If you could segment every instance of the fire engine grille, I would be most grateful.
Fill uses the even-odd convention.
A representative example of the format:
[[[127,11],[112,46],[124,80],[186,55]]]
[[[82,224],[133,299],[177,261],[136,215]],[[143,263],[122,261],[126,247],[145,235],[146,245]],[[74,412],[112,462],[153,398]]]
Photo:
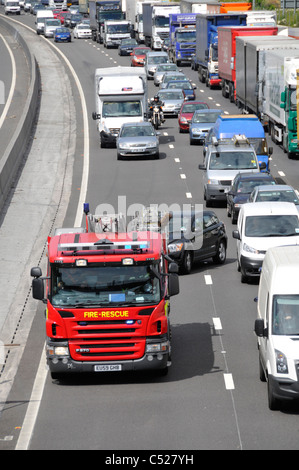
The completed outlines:
[[[85,361],[89,360],[96,361],[107,361],[111,360],[115,361],[120,360],[132,360],[140,358],[144,355],[145,345],[145,340],[140,338],[119,338],[115,337],[108,340],[102,340],[96,339],[93,341],[72,341],[69,343],[70,353],[73,359],[77,361]]]

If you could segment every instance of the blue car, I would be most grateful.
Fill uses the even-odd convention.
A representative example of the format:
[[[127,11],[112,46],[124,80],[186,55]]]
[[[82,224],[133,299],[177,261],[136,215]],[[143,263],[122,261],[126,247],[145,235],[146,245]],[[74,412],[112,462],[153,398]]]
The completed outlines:
[[[72,39],[71,34],[71,33],[68,28],[62,27],[57,27],[54,33],[54,41],[57,42],[71,42]]]
[[[189,127],[190,145],[197,143],[203,144],[208,133],[211,127],[213,127],[219,115],[223,113],[223,111],[219,109],[200,109],[195,111],[192,117]]]
[[[185,95],[187,100],[195,100],[196,96],[194,89],[195,90],[196,89],[196,85],[192,83],[188,80],[176,80],[174,81],[169,81],[166,86],[165,88],[168,89],[174,88],[178,89],[178,88],[182,89]]]

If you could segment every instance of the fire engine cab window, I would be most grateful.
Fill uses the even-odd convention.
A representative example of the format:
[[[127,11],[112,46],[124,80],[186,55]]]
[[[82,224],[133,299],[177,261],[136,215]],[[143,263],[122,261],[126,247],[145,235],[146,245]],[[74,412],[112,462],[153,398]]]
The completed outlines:
[[[157,273],[158,266],[129,266],[93,267],[89,266],[85,268],[81,267],[68,268],[59,266],[52,266],[52,302],[54,306],[85,306],[92,305],[96,306],[107,305],[114,306],[126,304],[132,305],[136,304],[157,303],[161,300],[161,290],[159,276]]]

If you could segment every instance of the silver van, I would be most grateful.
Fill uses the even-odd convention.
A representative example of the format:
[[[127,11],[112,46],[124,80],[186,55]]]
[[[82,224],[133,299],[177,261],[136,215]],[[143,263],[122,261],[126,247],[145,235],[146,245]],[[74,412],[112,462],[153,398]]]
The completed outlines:
[[[227,201],[227,193],[231,187],[232,181],[239,172],[249,172],[256,173],[260,172],[260,168],[263,168],[265,164],[263,162],[260,167],[253,147],[249,144],[245,136],[234,136],[230,143],[220,143],[214,138],[212,144],[208,146],[203,164],[199,164],[199,169],[204,170],[203,176],[204,198],[206,202],[206,207],[210,207],[213,202]]]
[[[145,61],[145,66],[146,74],[148,79],[152,79],[154,78],[154,74],[156,70],[158,64],[167,63],[169,62],[169,58],[167,53],[162,51],[158,51],[156,52],[149,52],[146,54]]]

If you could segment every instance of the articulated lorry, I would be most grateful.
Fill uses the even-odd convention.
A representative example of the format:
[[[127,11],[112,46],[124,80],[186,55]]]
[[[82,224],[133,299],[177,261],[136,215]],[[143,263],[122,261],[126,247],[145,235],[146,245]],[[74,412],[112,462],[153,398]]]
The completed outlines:
[[[272,140],[282,145],[284,150],[290,157],[298,154],[297,123],[296,94],[296,68],[298,68],[299,47],[298,40],[282,36],[275,36],[267,38],[238,38],[236,42],[236,97],[238,106],[245,112],[253,112],[258,115],[263,125],[270,133]]]
[[[229,98],[230,102],[234,102],[236,98],[236,37],[243,36],[268,36],[277,35],[278,31],[278,27],[268,26],[229,26],[225,27],[218,28],[218,40],[219,44],[218,53],[218,69],[219,79],[221,80],[222,94],[224,97]]]
[[[140,122],[148,119],[148,114],[147,110],[148,104],[148,94],[146,73],[143,67],[134,68],[130,67],[109,67],[95,69],[95,77],[94,81],[95,91],[95,105],[96,111],[92,113],[93,119],[97,121],[97,127],[99,132],[101,147],[105,147],[110,144],[115,145],[116,141],[121,125],[125,122]]]
[[[90,214],[88,204],[84,204],[84,211],[86,215],[86,227],[61,228],[55,230],[54,236],[48,238],[47,249],[48,264],[47,276],[43,278],[40,267],[31,268],[33,298],[43,301],[46,305],[46,358],[52,378],[59,379],[67,374],[86,372],[91,373],[145,370],[156,370],[166,374],[171,361],[170,297],[179,293],[178,266],[168,257],[167,240],[163,233],[148,231],[127,231],[126,219],[120,214]]]
[[[126,19],[130,21],[132,25],[132,36],[136,39],[138,43],[144,43],[143,20],[143,8],[142,4],[147,0],[126,0]],[[156,0],[151,2],[152,4],[159,3],[160,0]]]
[[[89,4],[90,26],[92,30],[92,36],[93,40],[103,44],[104,28],[104,22],[108,20],[121,20],[126,18],[122,10],[122,5],[121,0],[90,0]]]
[[[169,60],[180,66],[182,62],[190,63],[195,53],[196,41],[196,13],[180,13],[178,14],[170,14],[169,19],[169,32],[170,42],[168,50]]]
[[[206,83],[210,87],[215,86],[219,86],[221,80],[218,75],[218,27],[226,25],[246,25],[246,14],[240,13],[241,14],[236,13],[234,14],[217,14],[213,15],[207,14],[198,14],[196,21],[196,50],[192,66],[196,70],[198,70],[199,79],[202,83]]]
[[[180,5],[173,3],[143,3],[143,23],[144,41],[146,46],[150,47],[155,50],[161,50],[163,40],[169,37],[169,18],[170,14],[180,13]]]

